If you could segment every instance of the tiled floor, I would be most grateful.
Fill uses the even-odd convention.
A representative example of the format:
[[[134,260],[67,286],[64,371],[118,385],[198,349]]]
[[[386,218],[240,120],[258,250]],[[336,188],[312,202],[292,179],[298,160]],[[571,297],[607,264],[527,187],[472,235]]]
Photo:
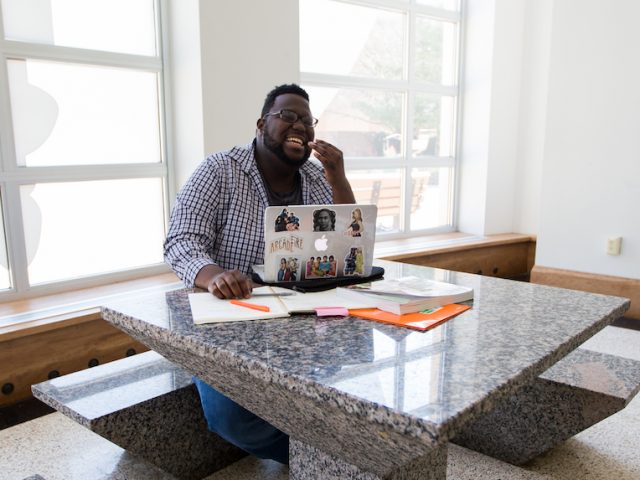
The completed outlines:
[[[169,475],[138,459],[58,413],[55,413],[0,431],[0,480],[20,480],[39,474],[44,480],[91,480],[95,479],[160,480],[171,479]],[[573,480],[581,479],[598,480],[640,480],[640,449],[637,444],[640,437],[640,394],[622,411],[572,438],[563,445],[538,458],[521,469],[454,445],[449,448],[448,478],[459,480],[509,480],[530,479]],[[640,360],[640,331],[608,326],[585,344],[584,348]],[[209,477],[208,480],[287,480],[289,469],[274,462],[258,460],[252,457],[247,458]]]

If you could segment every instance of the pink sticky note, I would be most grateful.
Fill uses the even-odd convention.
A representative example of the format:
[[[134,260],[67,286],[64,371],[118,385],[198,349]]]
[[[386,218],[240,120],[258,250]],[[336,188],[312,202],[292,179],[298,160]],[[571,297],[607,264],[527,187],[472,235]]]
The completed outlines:
[[[349,314],[348,309],[341,307],[319,307],[315,309],[317,316],[348,316]]]

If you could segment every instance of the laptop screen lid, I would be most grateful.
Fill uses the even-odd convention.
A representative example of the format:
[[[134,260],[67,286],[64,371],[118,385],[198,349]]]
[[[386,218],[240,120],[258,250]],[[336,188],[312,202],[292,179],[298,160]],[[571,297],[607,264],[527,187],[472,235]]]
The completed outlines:
[[[263,269],[254,265],[254,271],[266,282],[283,282],[344,277],[365,277],[371,275],[375,238],[377,207],[373,205],[349,204],[335,205],[299,205],[266,207],[264,218],[265,249]]]

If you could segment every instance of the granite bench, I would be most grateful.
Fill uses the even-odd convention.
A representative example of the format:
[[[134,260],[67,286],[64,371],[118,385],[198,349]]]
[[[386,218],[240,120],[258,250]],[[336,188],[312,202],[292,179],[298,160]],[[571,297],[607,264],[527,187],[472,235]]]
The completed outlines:
[[[534,383],[521,388],[514,394],[503,399],[492,411],[470,423],[451,442],[515,465],[521,465],[563,442],[578,433],[623,409],[640,390],[640,361],[619,357],[578,348],[538,377]]]
[[[149,351],[140,354],[60,377],[32,386],[34,396],[80,424],[133,454],[148,461],[180,479],[201,479],[248,455],[208,430],[200,405],[198,394],[189,374],[155,352]]]

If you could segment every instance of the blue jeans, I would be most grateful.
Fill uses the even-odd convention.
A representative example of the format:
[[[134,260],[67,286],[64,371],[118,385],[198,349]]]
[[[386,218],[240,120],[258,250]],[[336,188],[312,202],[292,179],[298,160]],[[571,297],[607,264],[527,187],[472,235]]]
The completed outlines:
[[[271,459],[289,465],[289,436],[261,418],[242,407],[205,383],[197,377],[192,377],[199,393],[202,406],[209,430],[213,431],[232,444],[259,458]]]

